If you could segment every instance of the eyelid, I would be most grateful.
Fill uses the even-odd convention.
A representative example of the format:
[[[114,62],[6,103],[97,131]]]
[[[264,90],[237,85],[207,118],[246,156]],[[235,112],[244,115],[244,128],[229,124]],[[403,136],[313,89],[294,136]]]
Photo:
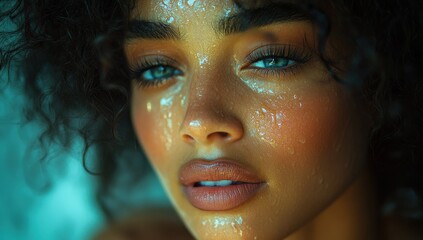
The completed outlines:
[[[161,65],[171,66],[177,68],[178,62],[174,59],[167,56],[161,55],[152,54],[150,55],[146,55],[138,58],[134,63],[129,65],[128,67],[131,72],[139,70],[140,66],[144,70],[146,70],[153,67]]]
[[[257,61],[272,57],[279,58],[285,58],[296,61],[298,63],[304,63],[308,61],[313,55],[311,51],[304,47],[299,47],[294,45],[284,44],[270,44],[262,46],[255,49],[249,54],[245,58],[245,62],[241,66],[241,70],[246,68],[253,63]]]
[[[132,64],[128,65],[130,77],[131,80],[138,80],[136,75],[140,74],[142,72],[147,71],[147,70],[161,65],[165,66],[169,66],[174,68],[179,69],[182,71],[181,68],[176,60],[167,56],[161,55],[156,55],[150,54],[152,55],[146,55],[139,58]]]
[[[173,77],[167,78],[166,79],[148,80],[144,79],[140,76],[147,71],[155,68],[161,66],[166,66],[171,67],[183,73],[184,72],[176,60],[172,58],[167,56],[154,54],[149,54],[151,55],[146,55],[139,58],[132,64],[128,66],[129,68],[130,79],[136,81],[140,87],[143,87],[147,88],[152,87],[158,87],[163,85],[173,79]]]

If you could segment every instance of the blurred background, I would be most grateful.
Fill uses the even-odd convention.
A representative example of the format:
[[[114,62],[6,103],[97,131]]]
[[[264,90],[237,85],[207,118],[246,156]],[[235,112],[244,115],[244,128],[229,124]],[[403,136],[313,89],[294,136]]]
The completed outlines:
[[[82,158],[83,147],[81,139],[75,138],[71,147],[65,150],[61,146],[52,144],[47,149],[49,156],[44,159],[39,140],[43,129],[43,125],[33,121],[26,121],[24,108],[27,101],[32,101],[22,94],[22,82],[14,77],[13,71],[9,72],[5,70],[0,73],[0,240],[58,240],[78,240],[91,239],[92,236],[105,227],[106,221],[105,217],[97,202],[96,194],[99,178],[88,173],[83,169]],[[135,208],[147,208],[152,205],[165,207],[170,205],[156,177],[151,171],[150,170],[143,180],[132,185],[115,193],[124,197],[125,203],[116,206],[126,206],[116,210],[123,218]],[[87,157],[94,159],[94,155]]]

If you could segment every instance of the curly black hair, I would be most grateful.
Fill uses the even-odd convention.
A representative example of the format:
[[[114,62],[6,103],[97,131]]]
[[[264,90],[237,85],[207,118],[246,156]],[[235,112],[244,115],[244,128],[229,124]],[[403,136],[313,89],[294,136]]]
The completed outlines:
[[[18,70],[15,79],[22,78],[24,82],[24,92],[29,98],[25,112],[28,120],[37,120],[44,124],[45,130],[40,137],[40,146],[45,148],[44,160],[48,155],[47,147],[52,143],[57,143],[66,147],[70,147],[73,139],[78,135],[83,138],[85,145],[83,156],[84,169],[93,174],[97,174],[101,177],[98,199],[105,212],[110,215],[104,199],[114,181],[118,165],[131,164],[130,168],[137,172],[134,176],[142,176],[149,166],[142,160],[143,156],[135,140],[128,115],[129,81],[126,74],[126,60],[123,55],[121,46],[126,29],[129,13],[135,4],[130,1],[45,1],[19,0],[15,1],[1,2],[0,20],[4,30],[0,32],[0,69],[13,68]],[[87,152],[93,147],[100,165],[96,167],[95,160],[87,158]],[[138,156],[138,161],[127,161],[134,153]]]
[[[45,146],[54,141],[68,147],[75,134],[82,136],[85,143],[84,166],[88,165],[86,155],[89,148],[94,146],[101,166],[96,170],[86,167],[87,171],[100,175],[99,201],[107,213],[106,199],[119,171],[119,166],[130,164],[134,177],[140,177],[148,168],[142,152],[139,148],[129,119],[128,102],[130,95],[130,82],[127,63],[123,53],[123,43],[128,26],[131,11],[136,3],[132,0],[108,1],[104,0],[17,0],[0,2],[0,23],[4,29],[0,33],[0,71],[14,66],[24,81],[25,93],[31,100],[26,110],[29,119],[38,119],[45,123],[46,129],[40,139]],[[405,0],[335,0],[330,3],[335,10],[355,48],[348,76],[343,79],[335,78],[343,84],[360,89],[363,97],[372,108],[375,121],[370,149],[370,155],[377,178],[381,204],[390,199],[402,198],[405,188],[421,198],[423,194],[423,93],[422,68],[419,61],[422,55],[423,33],[422,1]],[[321,28],[321,53],[331,29],[330,20],[309,1],[305,6]],[[421,201],[414,201],[416,205],[422,210]],[[12,23],[11,29],[4,27],[6,23]],[[326,60],[327,66],[331,71],[330,61]],[[131,156],[126,159],[121,156]]]

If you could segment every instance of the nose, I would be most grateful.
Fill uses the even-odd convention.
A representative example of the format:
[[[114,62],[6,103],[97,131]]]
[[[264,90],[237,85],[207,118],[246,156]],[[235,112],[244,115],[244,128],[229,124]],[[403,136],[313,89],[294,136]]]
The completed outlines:
[[[198,89],[191,92],[190,97],[180,132],[183,141],[191,144],[195,143],[200,144],[207,145],[215,143],[229,143],[239,141],[243,136],[244,132],[242,123],[240,120],[228,105],[225,97],[219,96],[223,94],[217,91],[217,88],[210,87],[206,87],[198,91]]]

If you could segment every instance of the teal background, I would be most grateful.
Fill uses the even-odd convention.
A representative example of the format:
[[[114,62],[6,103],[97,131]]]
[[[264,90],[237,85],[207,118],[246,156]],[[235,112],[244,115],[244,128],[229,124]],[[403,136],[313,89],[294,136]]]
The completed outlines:
[[[41,123],[33,122],[26,122],[23,114],[23,110],[26,101],[31,101],[21,94],[21,87],[18,79],[8,79],[7,75],[4,70],[1,74],[0,115],[0,232],[0,239],[27,240],[31,239],[44,240],[56,239],[73,240],[87,239],[103,225],[103,217],[95,202],[94,196],[97,179],[84,172],[79,158],[81,141],[76,140],[72,150],[67,152],[60,152],[60,146],[50,146],[49,152],[53,153],[51,158],[40,161],[41,153],[38,140],[42,129]]]
[[[19,68],[2,68],[0,72],[0,240],[81,240],[90,239],[93,235],[105,227],[105,218],[96,201],[96,192],[98,185],[98,178],[89,174],[83,169],[82,160],[83,143],[80,138],[75,137],[70,148],[65,149],[60,145],[49,143],[45,149],[48,153],[48,157],[41,161],[43,152],[39,140],[45,126],[39,122],[26,120],[24,110],[32,100],[23,93],[24,82],[14,72],[19,72]],[[140,181],[124,187],[113,189],[113,194],[125,200],[114,205],[114,212],[123,217],[131,214],[135,208],[148,208],[149,206],[168,207],[170,204],[154,173],[150,172]],[[6,20],[0,22],[0,32],[12,30],[15,26]],[[7,43],[15,39],[0,39],[0,49],[4,49]],[[125,172],[129,169],[123,169],[117,181],[125,179]],[[0,2],[0,8],[7,4],[11,2]],[[95,159],[95,155],[90,154],[88,158]]]
[[[89,239],[96,233],[104,228],[105,219],[95,199],[96,189],[98,185],[98,179],[84,171],[82,163],[82,140],[77,137],[72,141],[72,145],[69,149],[65,149],[59,145],[51,144],[47,146],[48,158],[41,160],[43,152],[40,146],[39,139],[44,127],[39,121],[26,121],[24,111],[27,102],[32,101],[22,93],[23,83],[17,78],[3,70],[0,74],[0,240],[80,240]],[[113,194],[121,197],[126,202],[115,205],[115,210],[122,218],[130,214],[136,208],[146,208],[150,206],[169,206],[169,203],[154,173],[150,172],[142,181],[134,183],[129,187],[115,189]],[[96,158],[90,154],[89,158]],[[125,177],[124,172],[121,177]]]

